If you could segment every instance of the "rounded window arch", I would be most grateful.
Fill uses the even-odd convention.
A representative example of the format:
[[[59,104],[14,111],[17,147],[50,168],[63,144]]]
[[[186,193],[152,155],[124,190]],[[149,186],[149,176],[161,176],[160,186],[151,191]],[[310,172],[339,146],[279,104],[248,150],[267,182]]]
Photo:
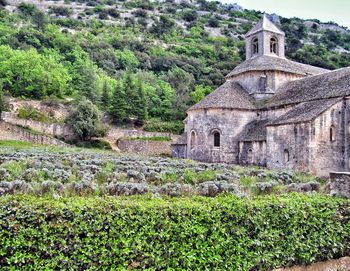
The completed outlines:
[[[260,53],[259,52],[259,44],[258,39],[259,38],[255,37],[252,39],[252,43],[251,50],[253,55],[256,54]]]
[[[272,37],[270,40],[270,53],[278,54],[278,41],[276,37]]]
[[[213,139],[214,147],[220,147],[221,143],[221,136],[219,131],[214,131],[213,134]]]
[[[286,163],[290,161],[290,155],[288,150],[286,148],[284,151],[284,162]]]
[[[335,126],[333,125],[330,127],[330,131],[328,132],[330,132],[329,137],[330,135],[330,140],[331,142],[335,141],[336,131],[335,130]]]
[[[194,147],[196,146],[196,139],[197,141],[196,137],[196,133],[195,131],[191,131],[190,140],[190,148],[191,150],[195,148]]]

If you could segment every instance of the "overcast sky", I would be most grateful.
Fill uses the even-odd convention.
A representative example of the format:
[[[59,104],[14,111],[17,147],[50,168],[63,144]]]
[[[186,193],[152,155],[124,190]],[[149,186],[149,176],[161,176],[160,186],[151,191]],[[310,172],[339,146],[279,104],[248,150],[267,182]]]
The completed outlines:
[[[297,17],[305,19],[318,19],[323,22],[333,21],[342,26],[350,27],[350,0],[220,0],[225,3],[236,3],[247,9],[254,9],[269,13],[275,13],[284,17],[290,18],[291,17]]]

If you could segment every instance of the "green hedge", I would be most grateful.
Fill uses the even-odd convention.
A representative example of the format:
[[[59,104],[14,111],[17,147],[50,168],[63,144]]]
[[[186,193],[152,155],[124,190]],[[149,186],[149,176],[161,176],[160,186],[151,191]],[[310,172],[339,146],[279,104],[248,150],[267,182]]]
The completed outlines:
[[[160,199],[149,196],[121,198],[106,197],[64,198],[58,200],[25,196],[7,197],[0,198],[0,262],[1,270],[124,270],[129,269],[142,270],[263,270],[296,264],[304,264],[345,255],[350,249],[350,200],[319,196],[309,196],[293,194],[288,196],[257,198],[253,200],[224,196],[216,198],[197,197],[193,198]]]

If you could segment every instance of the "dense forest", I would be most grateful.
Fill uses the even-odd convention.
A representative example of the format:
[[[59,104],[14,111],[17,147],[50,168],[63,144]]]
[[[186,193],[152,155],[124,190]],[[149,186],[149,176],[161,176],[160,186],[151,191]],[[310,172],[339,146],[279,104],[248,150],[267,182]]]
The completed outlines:
[[[204,0],[188,1],[177,1],[173,0],[157,1],[140,0],[136,1],[97,0],[57,1],[26,1],[19,3],[8,0],[0,0],[0,87],[6,95],[35,99],[57,99],[73,101],[79,100],[83,97],[90,100],[104,112],[108,112],[114,122],[119,124],[132,123],[140,125],[146,124],[145,129],[163,131],[181,131],[182,123],[187,108],[204,97],[224,81],[224,76],[244,59],[244,35],[261,16],[261,12],[243,9],[236,5]],[[334,69],[350,65],[350,31],[333,23],[322,23],[316,20],[307,20],[281,18],[275,15],[271,18],[285,31],[287,39],[286,52],[290,59],[330,69]]]

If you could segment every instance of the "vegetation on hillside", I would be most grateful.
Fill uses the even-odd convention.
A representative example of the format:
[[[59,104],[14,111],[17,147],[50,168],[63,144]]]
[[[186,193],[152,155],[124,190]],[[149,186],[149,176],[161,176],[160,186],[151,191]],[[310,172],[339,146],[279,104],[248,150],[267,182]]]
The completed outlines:
[[[244,59],[244,43],[243,36],[261,16],[260,12],[240,9],[233,5],[224,5],[214,1],[199,0],[193,2],[168,0],[163,2],[143,0],[133,1],[98,0],[94,1],[79,0],[76,4],[81,5],[82,9],[78,9],[67,1],[62,4],[48,6],[48,10],[40,10],[37,6],[23,2],[16,7],[13,13],[3,8],[10,4],[5,1],[1,2],[0,15],[0,75],[4,91],[12,96],[40,99],[50,96],[62,98],[68,97],[77,98],[83,97],[89,99],[103,111],[109,113],[115,123],[122,124],[130,122],[140,125],[146,124],[149,130],[165,127],[164,130],[182,132],[178,128],[185,116],[185,111],[189,106],[203,98],[224,81],[224,76]],[[332,69],[350,65],[350,32],[335,25],[335,31],[316,20],[306,22],[297,18],[289,19],[281,18],[281,28],[286,32],[287,42],[286,52],[288,57],[298,61]]]

